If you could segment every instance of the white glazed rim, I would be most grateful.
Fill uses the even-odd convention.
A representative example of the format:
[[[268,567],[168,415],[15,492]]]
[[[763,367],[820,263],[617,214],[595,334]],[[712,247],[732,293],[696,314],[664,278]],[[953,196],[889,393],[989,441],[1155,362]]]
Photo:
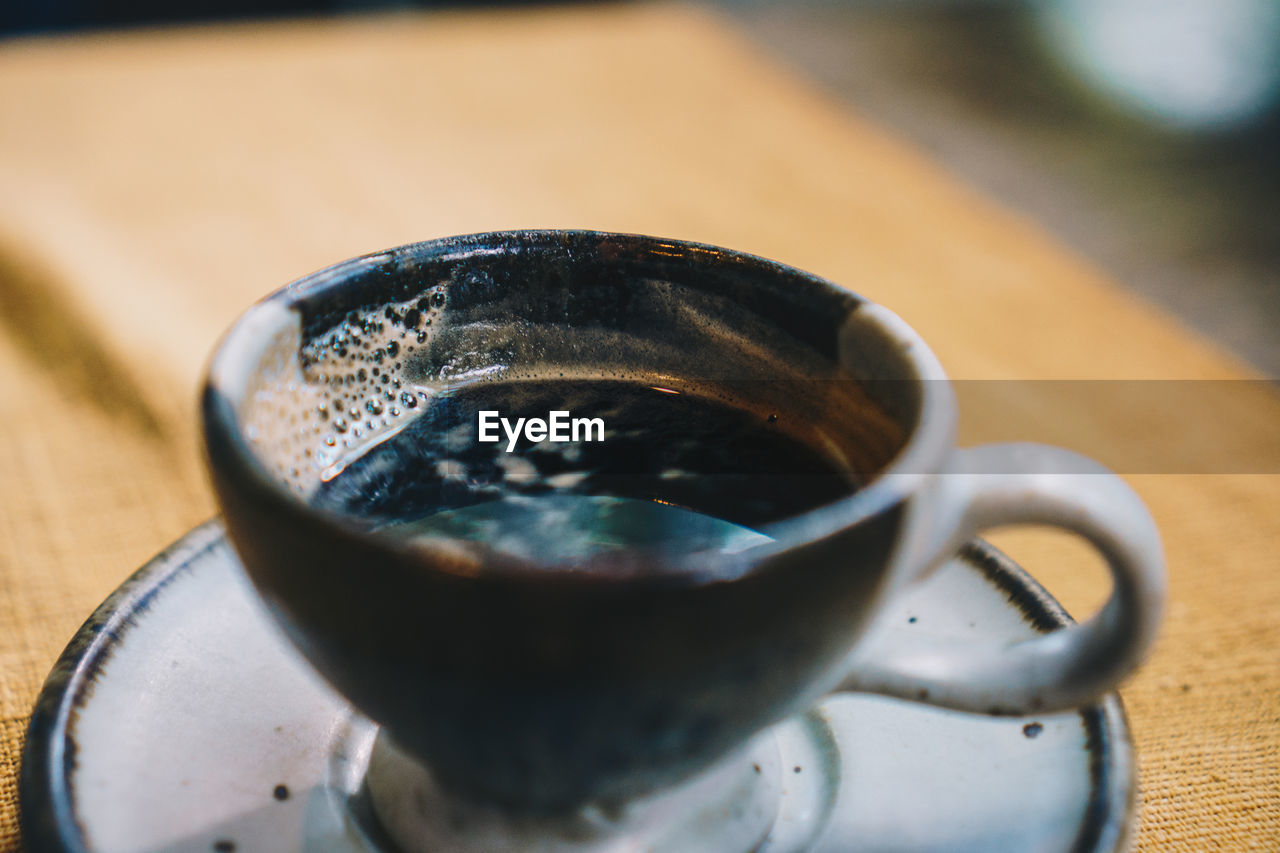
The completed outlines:
[[[824,538],[868,520],[907,500],[927,478],[941,471],[955,443],[957,413],[954,392],[937,357],[918,334],[894,312],[824,278],[757,256],[706,244],[640,235],[583,230],[533,230],[488,232],[424,241],[352,258],[305,276],[266,296],[243,314],[217,343],[206,372],[204,422],[206,437],[215,430],[221,433],[221,445],[234,451],[232,459],[207,457],[209,466],[233,465],[260,489],[294,510],[362,538],[370,535],[339,513],[308,505],[266,470],[234,421],[234,413],[245,396],[248,377],[283,333],[299,334],[301,317],[295,307],[304,295],[343,284],[397,257],[452,256],[462,259],[475,254],[501,252],[514,240],[545,241],[568,238],[620,239],[641,247],[680,249],[694,256],[707,253],[744,263],[816,288],[854,297],[859,301],[846,317],[840,331],[858,328],[860,334],[876,334],[879,346],[900,362],[906,375],[885,377],[919,385],[919,405],[905,443],[888,465],[854,493],[809,511],[759,528],[773,541],[744,552],[744,556],[778,552]],[[231,404],[230,408],[208,406],[209,392],[216,392]],[[546,566],[545,577],[561,577],[555,566]],[[380,547],[399,548],[380,538]]]

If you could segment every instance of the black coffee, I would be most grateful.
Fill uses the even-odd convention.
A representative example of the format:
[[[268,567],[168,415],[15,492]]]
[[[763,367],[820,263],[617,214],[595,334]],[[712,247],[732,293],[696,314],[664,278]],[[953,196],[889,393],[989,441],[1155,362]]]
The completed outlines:
[[[616,380],[557,379],[477,382],[434,395],[402,430],[355,460],[317,489],[314,504],[362,519],[385,534],[405,538],[443,536],[473,540],[515,556],[563,564],[622,548],[737,551],[764,540],[756,529],[847,495],[859,485],[846,469],[795,436],[804,425],[791,423],[786,412],[752,408],[717,388],[692,388]],[[549,421],[560,411],[558,433],[534,442],[514,425],[534,419]],[[481,442],[481,415],[485,412],[486,436],[497,441]]]

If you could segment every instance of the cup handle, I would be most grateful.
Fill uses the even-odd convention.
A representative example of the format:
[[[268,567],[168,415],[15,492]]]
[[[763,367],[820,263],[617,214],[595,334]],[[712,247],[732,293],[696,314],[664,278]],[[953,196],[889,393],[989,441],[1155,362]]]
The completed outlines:
[[[1076,708],[1107,692],[1138,665],[1154,640],[1165,599],[1164,557],[1158,531],[1144,504],[1122,479],[1086,457],[1058,448],[1034,444],[993,444],[957,451],[945,473],[940,499],[960,509],[959,523],[928,547],[933,559],[919,561],[923,567],[935,566],[980,531],[1009,524],[1040,524],[1060,527],[1084,537],[1104,557],[1113,578],[1113,591],[1104,606],[1087,621],[1001,648],[973,648],[904,631],[874,632],[852,652],[846,676],[836,690],[881,694],[970,712],[1016,715]]]

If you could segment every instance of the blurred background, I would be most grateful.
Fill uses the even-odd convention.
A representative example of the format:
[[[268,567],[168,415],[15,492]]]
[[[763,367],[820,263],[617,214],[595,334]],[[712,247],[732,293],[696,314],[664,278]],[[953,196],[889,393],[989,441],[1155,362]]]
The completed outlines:
[[[1280,377],[1280,15],[1276,0],[1043,0],[1039,2],[981,2],[977,0],[701,0],[733,17],[763,48],[806,73],[856,110],[888,126],[988,194],[1034,219],[1120,281],[1248,360],[1269,377]],[[504,5],[357,0],[7,0],[0,4],[0,37],[216,20]]]
[[[843,283],[897,312],[929,341],[962,394],[961,442],[1041,439],[1096,456],[1132,480],[1166,535],[1172,588],[1166,631],[1155,659],[1125,690],[1144,779],[1140,849],[1278,849],[1280,582],[1280,387],[1280,0],[823,0],[584,0],[547,10],[534,3],[391,3],[363,0],[0,0],[0,449],[0,834],[0,851],[17,850],[16,777],[29,713],[45,675],[77,625],[136,566],[216,511],[201,467],[194,405],[206,357],[218,336],[253,299],[340,258],[429,237],[508,227],[590,227],[664,234],[764,254]],[[1108,590],[1097,556],[1061,533],[1000,531],[993,541],[1029,568],[1072,613],[1090,613]],[[1152,304],[1252,363],[1270,381],[1253,382],[1216,348],[1153,315]]]

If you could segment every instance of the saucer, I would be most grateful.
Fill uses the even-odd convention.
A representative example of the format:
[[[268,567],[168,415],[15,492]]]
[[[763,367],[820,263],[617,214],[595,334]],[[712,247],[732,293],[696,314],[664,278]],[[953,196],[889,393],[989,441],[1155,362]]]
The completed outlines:
[[[22,835],[29,850],[95,853],[229,853],[251,851],[373,853],[392,850],[370,812],[364,778],[378,731],[329,688],[279,633],[246,579],[217,521],[197,528],[143,567],[106,600],[73,638],[44,685],[30,724],[21,778]],[[997,718],[953,712],[874,696],[843,694],[828,698],[808,713],[775,727],[780,793],[776,822],[758,853],[850,853],[854,851],[1110,851],[1126,847],[1133,817],[1134,765],[1123,709],[1115,693],[1078,711],[1024,718]],[[976,541],[926,581],[891,602],[875,630],[923,633],[973,643],[1007,644],[1065,624],[1070,617],[1029,575],[987,544]]]

